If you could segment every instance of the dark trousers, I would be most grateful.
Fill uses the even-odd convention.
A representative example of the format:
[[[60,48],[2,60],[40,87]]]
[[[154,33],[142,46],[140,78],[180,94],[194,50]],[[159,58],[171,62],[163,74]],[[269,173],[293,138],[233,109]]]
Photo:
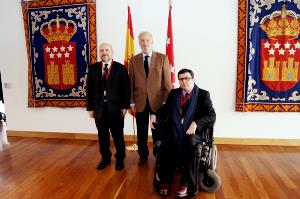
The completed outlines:
[[[146,105],[144,110],[141,112],[137,112],[136,115],[137,131],[138,149],[138,153],[141,158],[147,159],[149,154],[148,145],[147,146],[148,141],[148,137],[149,121],[149,115],[153,113],[153,112],[150,107],[148,100],[148,98],[146,104]],[[151,129],[152,133],[153,142],[156,140],[155,137],[156,134],[154,129]]]
[[[103,115],[100,119],[95,118],[95,121],[98,132],[98,139],[99,143],[100,153],[102,156],[102,158],[107,160],[110,159],[112,154],[110,150],[110,135],[109,131],[111,132],[113,140],[116,150],[115,158],[118,160],[124,160],[125,156],[125,149],[124,134],[123,130],[124,126],[124,118],[121,114],[121,111],[109,111],[106,106],[104,104]]]
[[[169,151],[162,151],[161,155],[160,170],[158,171],[162,181],[162,183],[171,183],[173,175],[173,171],[174,167],[179,166],[175,164],[182,161],[183,165],[183,174],[181,178],[180,179],[180,184],[183,185],[187,186],[193,189],[195,189],[197,184],[196,179],[197,181],[197,171],[198,167],[197,158],[195,154],[195,148],[201,141],[201,136],[198,134],[196,134],[192,136],[190,135],[185,135],[183,139],[184,139],[183,144],[183,149],[181,154],[174,154],[175,149],[174,149],[167,147]],[[170,143],[169,142],[170,146],[175,146]],[[178,158],[182,159],[178,162]],[[181,166],[182,164],[178,165]]]

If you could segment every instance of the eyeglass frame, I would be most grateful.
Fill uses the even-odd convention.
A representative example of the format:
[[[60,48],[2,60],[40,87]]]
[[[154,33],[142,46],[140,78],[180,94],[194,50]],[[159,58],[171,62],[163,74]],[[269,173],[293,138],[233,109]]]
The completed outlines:
[[[189,81],[194,78],[190,77],[185,77],[183,78],[178,78],[178,80],[182,82],[182,81],[186,80],[184,81]]]

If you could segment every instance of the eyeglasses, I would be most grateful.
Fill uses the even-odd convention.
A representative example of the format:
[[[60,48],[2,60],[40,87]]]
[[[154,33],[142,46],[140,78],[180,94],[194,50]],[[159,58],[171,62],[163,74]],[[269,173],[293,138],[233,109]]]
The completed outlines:
[[[192,79],[191,77],[186,77],[184,78],[180,78],[177,80],[182,81],[188,81]]]

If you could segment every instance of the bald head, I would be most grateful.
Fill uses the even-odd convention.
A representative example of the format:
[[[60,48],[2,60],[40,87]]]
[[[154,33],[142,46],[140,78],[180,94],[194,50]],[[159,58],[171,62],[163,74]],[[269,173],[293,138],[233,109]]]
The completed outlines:
[[[99,47],[99,52],[100,58],[102,62],[107,63],[111,61],[112,61],[113,55],[113,51],[112,46],[108,43],[101,43]]]

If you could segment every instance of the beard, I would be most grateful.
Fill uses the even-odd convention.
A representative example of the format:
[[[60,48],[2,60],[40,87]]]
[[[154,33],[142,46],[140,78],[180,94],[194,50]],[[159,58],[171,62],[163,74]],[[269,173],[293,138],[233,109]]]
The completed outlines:
[[[110,61],[110,57],[107,55],[102,55],[101,58],[102,61],[105,62],[109,62]]]

